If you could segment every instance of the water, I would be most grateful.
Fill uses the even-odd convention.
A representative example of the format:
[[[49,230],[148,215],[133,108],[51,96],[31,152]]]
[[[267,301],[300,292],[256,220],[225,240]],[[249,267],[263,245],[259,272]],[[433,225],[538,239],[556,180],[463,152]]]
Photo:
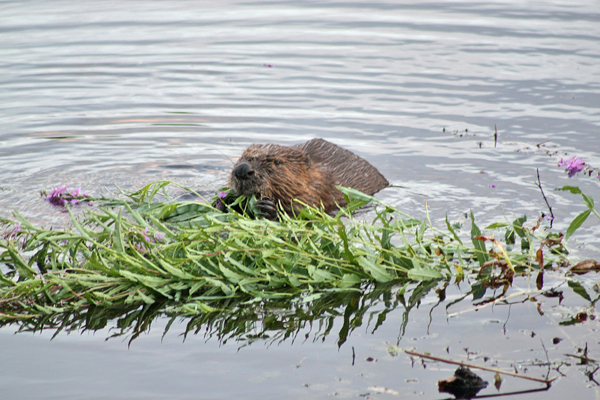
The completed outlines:
[[[527,214],[531,222],[548,210],[536,184],[536,168],[556,218],[554,227],[564,232],[572,219],[585,209],[580,197],[552,189],[573,184],[600,202],[598,172],[569,179],[557,165],[560,159],[577,155],[592,168],[600,167],[600,31],[598,2],[577,2],[392,2],[106,2],[1,2],[0,7],[0,216],[8,216],[15,207],[37,223],[65,224],[65,214],[39,199],[39,191],[66,184],[98,194],[103,187],[137,188],[157,179],[174,180],[210,194],[226,182],[232,162],[248,144],[258,142],[293,144],[320,136],[368,158],[395,186],[380,193],[379,197],[420,218],[427,205],[435,222],[447,214],[452,222],[465,222],[464,235],[470,226],[464,215],[472,209],[480,223]],[[334,339],[243,347],[192,336],[184,342],[173,332],[161,343],[160,325],[128,347],[120,340],[103,341],[107,334],[60,335],[50,342],[50,334],[10,336],[15,329],[0,329],[3,366],[0,388],[12,398],[235,398],[291,398],[350,397],[395,398],[393,393],[380,393],[372,387],[386,387],[408,398],[437,398],[435,382],[451,374],[445,365],[435,377],[420,375],[405,356],[387,357],[385,341],[396,344],[402,311],[396,310],[373,336],[363,327],[339,351]],[[415,310],[401,345],[439,354],[450,344],[452,357],[461,358],[461,347],[490,351],[485,335],[500,344],[498,353],[488,352],[506,361],[529,358],[513,353],[532,351],[532,357],[545,358],[537,339],[527,335],[536,330],[548,347],[558,329],[571,338],[549,352],[559,358],[588,342],[598,353],[597,321],[563,329],[528,306],[513,307],[506,333],[493,319],[504,320],[507,315],[464,314],[446,325],[443,305],[433,313],[433,323],[427,334],[428,307]],[[600,224],[592,216],[569,241],[575,259],[598,258]],[[588,398],[600,398],[597,387],[571,366],[568,374],[550,390],[553,397],[579,390]],[[554,302],[552,308],[564,318],[567,312]],[[432,305],[437,301],[433,291],[424,303]],[[359,362],[350,365],[353,345]],[[540,399],[546,392],[521,396]],[[493,137],[495,125],[499,136],[495,146]],[[574,301],[573,308],[591,306]]]

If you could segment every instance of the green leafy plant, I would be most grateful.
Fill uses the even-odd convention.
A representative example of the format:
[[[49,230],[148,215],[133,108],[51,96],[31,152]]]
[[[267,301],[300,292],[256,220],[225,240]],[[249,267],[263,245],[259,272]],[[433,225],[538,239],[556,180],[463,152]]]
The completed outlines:
[[[548,240],[549,233],[523,227],[524,220],[492,224],[485,229],[492,234],[484,236],[473,220],[471,234],[473,246],[467,246],[447,220],[447,231],[435,228],[428,219],[419,221],[372,197],[351,189],[340,188],[346,196],[347,206],[333,216],[313,207],[304,207],[297,219],[282,215],[279,222],[252,218],[252,199],[236,198],[218,193],[210,202],[170,202],[165,191],[168,181],[159,181],[148,185],[122,199],[91,199],[99,208],[88,210],[77,218],[70,212],[72,225],[64,229],[37,227],[15,211],[13,220],[2,220],[6,232],[0,242],[0,321],[36,319],[95,310],[131,310],[141,307],[154,307],[155,312],[168,309],[171,314],[194,315],[229,312],[241,306],[278,300],[312,302],[332,293],[362,293],[372,285],[404,286],[407,282],[434,282],[467,272],[498,268],[503,272],[501,278],[509,282],[515,269],[524,271],[565,262],[565,253],[559,245],[541,263],[533,249]],[[521,238],[521,251],[507,251],[492,235],[495,229],[506,229],[506,243],[514,242],[514,232]],[[372,221],[359,220],[352,213],[372,202]],[[164,193],[168,202],[156,202],[157,193]],[[481,284],[491,284],[487,273]],[[218,199],[224,207],[216,209]]]
[[[556,190],[563,191],[568,191],[574,194],[580,194],[583,198],[583,203],[589,208],[574,218],[566,232],[565,236],[565,240],[568,240],[574,233],[587,219],[591,213],[595,214],[600,219],[600,213],[595,209],[594,200],[589,196],[583,193],[578,187],[570,186],[565,186]]]

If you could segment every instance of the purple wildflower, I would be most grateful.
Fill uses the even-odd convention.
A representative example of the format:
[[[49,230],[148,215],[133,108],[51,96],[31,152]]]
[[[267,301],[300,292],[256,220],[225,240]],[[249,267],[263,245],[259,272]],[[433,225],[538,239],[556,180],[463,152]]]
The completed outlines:
[[[491,184],[490,186],[489,184],[489,187],[494,188],[497,186],[495,184]]]
[[[43,197],[52,204],[58,206],[65,206],[68,204],[75,204],[89,196],[89,193],[81,193],[81,187],[79,187],[74,190],[68,190],[68,186],[58,186],[57,188],[52,190],[48,196],[47,191],[42,191],[42,195],[46,197]]]
[[[67,186],[61,187],[63,186],[58,186],[57,188],[52,190],[50,194],[46,197],[45,196],[45,200],[49,201],[51,204],[56,205],[64,206],[66,204],[66,200],[62,198],[62,194],[67,190]]]
[[[575,156],[565,161],[561,157],[561,159],[558,165],[559,167],[563,167],[568,173],[569,178],[571,178],[577,173],[582,171],[585,167],[585,163],[580,159]]]
[[[554,218],[551,216],[546,216],[546,219],[552,221]]]
[[[5,234],[4,238],[5,237],[7,239],[11,239],[15,237],[16,237],[20,230],[21,224],[19,223],[17,223],[12,231],[12,232]]]
[[[223,199],[227,196],[228,193],[226,192],[218,192],[217,197],[218,195],[218,197],[215,203],[215,208],[219,210],[223,210],[225,209],[225,205],[222,200]]]
[[[165,234],[161,233],[155,233],[154,238],[157,240],[163,239],[165,236]]]
[[[151,239],[147,234],[148,234],[148,227],[146,227],[142,232],[142,234],[146,243],[148,243],[152,240]]]

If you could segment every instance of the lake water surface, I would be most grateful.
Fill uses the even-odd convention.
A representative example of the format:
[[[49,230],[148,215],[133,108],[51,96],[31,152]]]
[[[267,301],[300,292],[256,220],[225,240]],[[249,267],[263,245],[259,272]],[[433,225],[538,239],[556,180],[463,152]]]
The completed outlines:
[[[580,196],[552,190],[570,184],[600,201],[600,54],[600,3],[596,1],[472,1],[420,2],[142,1],[48,1],[3,1],[0,5],[0,215],[7,218],[15,208],[38,224],[65,224],[65,213],[40,199],[40,190],[67,184],[95,194],[114,187],[137,188],[159,179],[172,180],[209,194],[225,184],[233,162],[250,143],[294,144],[320,136],[367,158],[394,184],[377,197],[421,219],[427,206],[434,222],[464,222],[463,235],[471,228],[465,214],[472,210],[480,224],[526,214],[532,222],[548,209],[536,184],[536,168],[555,216],[554,229],[564,232],[573,218],[586,209]],[[388,354],[388,344],[482,364],[488,359],[500,367],[544,376],[547,360],[554,362],[551,376],[561,376],[548,392],[521,394],[522,399],[561,398],[600,399],[600,374],[586,376],[587,367],[558,362],[587,344],[590,358],[600,359],[600,319],[572,325],[559,325],[580,309],[596,317],[595,305],[563,284],[566,299],[514,297],[519,305],[488,307],[474,313],[470,299],[448,306],[469,291],[468,284],[448,286],[442,305],[433,288],[411,312],[404,330],[405,308],[392,308],[374,332],[377,318],[390,305],[379,299],[362,319],[356,319],[347,341],[338,349],[338,332],[344,327],[344,308],[326,336],[323,326],[303,327],[294,340],[222,341],[199,334],[182,338],[186,322],[177,320],[162,339],[168,319],[160,319],[129,347],[127,339],[109,339],[110,330],[65,334],[13,334],[17,327],[0,328],[0,397],[16,399],[185,399],[444,398],[437,391],[437,381],[452,374],[454,367],[442,364],[421,365],[421,360]],[[592,216],[568,242],[574,260],[600,257],[600,222]],[[558,161],[577,156],[587,163],[589,172],[569,179]],[[538,386],[507,378],[502,391],[527,390]],[[532,290],[536,284],[520,277],[509,293]],[[575,278],[592,295],[599,276]],[[562,272],[558,271],[544,283],[548,288],[562,284]],[[493,374],[482,375],[491,385],[481,393],[494,394]]]

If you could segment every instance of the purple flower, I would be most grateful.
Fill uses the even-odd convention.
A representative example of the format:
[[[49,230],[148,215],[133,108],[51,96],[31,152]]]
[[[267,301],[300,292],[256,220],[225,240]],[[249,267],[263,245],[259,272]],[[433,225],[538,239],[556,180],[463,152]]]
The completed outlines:
[[[150,237],[146,234],[148,234],[148,227],[147,227],[141,232],[142,234],[145,242],[148,243],[151,241]]]
[[[62,194],[67,190],[67,186],[61,187],[63,186],[58,186],[57,188],[52,190],[50,194],[46,197],[45,196],[45,200],[49,201],[51,204],[56,205],[64,205],[66,201],[62,198]]]
[[[559,167],[563,167],[568,173],[569,178],[571,178],[577,173],[582,171],[585,167],[585,163],[580,159],[575,156],[565,161],[561,157],[561,159],[558,165]]]
[[[273,67],[273,64],[266,63],[262,64],[266,67]]]
[[[554,218],[551,216],[546,216],[546,219],[552,221]]]
[[[155,233],[154,238],[157,240],[163,239],[165,236],[165,234],[161,233]]]
[[[15,237],[16,237],[20,230],[21,224],[19,223],[17,223],[12,231],[12,232],[5,234],[4,238],[11,239]]]
[[[223,210],[225,209],[225,205],[222,200],[223,199],[225,199],[228,194],[228,192],[223,191],[217,193],[218,198],[216,200],[215,204],[215,208],[219,210]]]
[[[489,184],[489,187],[494,188],[497,186],[495,184],[491,184],[490,186]]]
[[[81,192],[81,187],[79,187],[74,190],[68,190],[68,186],[58,186],[57,188],[52,190],[48,196],[46,190],[42,191],[42,194],[47,201],[54,205],[59,206],[65,206],[68,204],[77,204],[81,200],[85,199],[90,194]]]

